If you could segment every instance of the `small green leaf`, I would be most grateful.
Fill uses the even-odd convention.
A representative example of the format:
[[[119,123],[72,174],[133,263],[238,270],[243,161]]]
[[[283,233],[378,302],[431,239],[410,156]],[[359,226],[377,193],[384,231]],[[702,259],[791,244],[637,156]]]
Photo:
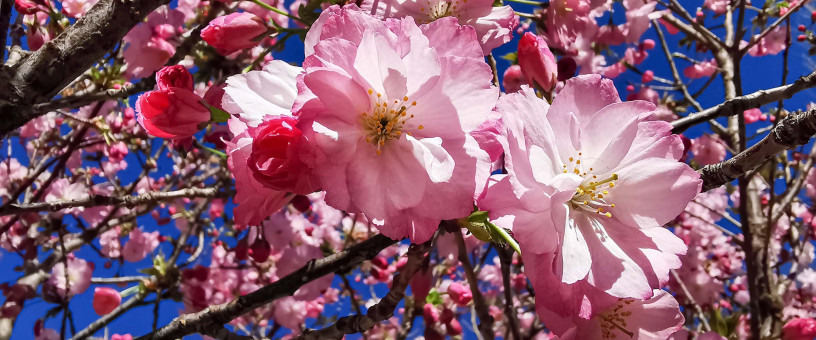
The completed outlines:
[[[507,60],[512,64],[517,64],[518,57],[517,52],[511,52],[500,57],[503,59]]]
[[[434,288],[432,289],[431,289],[426,298],[426,303],[429,303],[435,305],[441,305],[443,302],[439,292]]]

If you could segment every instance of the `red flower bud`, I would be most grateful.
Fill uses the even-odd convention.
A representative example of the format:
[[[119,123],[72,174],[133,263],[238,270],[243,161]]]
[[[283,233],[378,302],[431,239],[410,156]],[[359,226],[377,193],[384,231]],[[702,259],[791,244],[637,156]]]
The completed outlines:
[[[813,339],[816,335],[816,319],[808,318],[794,318],[785,324],[782,329],[782,340],[802,340]]]
[[[150,134],[156,137],[178,139],[189,138],[199,131],[201,126],[210,121],[210,111],[200,103],[201,98],[190,90],[174,87],[161,90],[146,92],[137,99],[136,109],[140,114],[137,119],[140,125]]]
[[[259,263],[264,262],[268,259],[271,253],[271,248],[268,242],[263,239],[259,238],[252,245],[248,251],[249,256],[254,260]]]
[[[251,48],[258,45],[260,41],[255,39],[267,31],[267,27],[262,19],[250,13],[243,12],[241,13],[234,13],[216,18],[210,22],[206,28],[201,33],[202,39],[215,48],[221,55],[228,55],[243,49]]]
[[[179,65],[170,66],[164,67],[158,71],[156,75],[157,89],[162,90],[168,89],[173,87],[185,89],[192,91],[193,89],[193,81],[191,73],[183,66]]]
[[[526,32],[522,37],[519,43],[518,50],[518,62],[522,72],[528,83],[539,87],[545,91],[550,91],[555,87],[557,80],[557,67],[555,58],[545,41],[541,38],[530,32]]]
[[[452,300],[459,306],[466,306],[472,299],[472,292],[468,288],[461,284],[454,282],[449,285],[449,286],[447,291]]]
[[[94,310],[98,315],[102,316],[107,314],[111,312],[120,305],[121,301],[121,297],[118,291],[111,288],[103,287],[96,287],[94,293],[93,302],[93,306]]]
[[[432,303],[425,303],[423,307],[423,317],[425,321],[427,327],[431,326],[435,324],[439,321],[439,313]]]
[[[247,162],[255,178],[264,185],[272,189],[300,194],[307,194],[315,190],[311,181],[307,179],[308,167],[300,160],[303,137],[301,130],[296,127],[297,118],[289,116],[278,116],[266,120],[253,130],[254,138],[252,145],[252,152]]]

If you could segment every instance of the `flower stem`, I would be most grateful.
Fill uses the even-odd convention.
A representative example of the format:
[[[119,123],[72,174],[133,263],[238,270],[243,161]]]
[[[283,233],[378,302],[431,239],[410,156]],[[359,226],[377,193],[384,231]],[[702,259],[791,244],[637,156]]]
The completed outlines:
[[[277,13],[298,21],[305,23],[303,20],[284,11],[267,4],[260,0],[249,0],[252,2],[266,9]]]

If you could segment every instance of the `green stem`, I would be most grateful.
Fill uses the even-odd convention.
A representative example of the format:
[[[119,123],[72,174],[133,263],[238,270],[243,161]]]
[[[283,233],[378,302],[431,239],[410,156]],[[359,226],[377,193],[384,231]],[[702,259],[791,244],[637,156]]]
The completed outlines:
[[[485,221],[486,225],[500,235],[509,246],[516,252],[521,256],[521,251],[518,244],[515,239],[508,234],[506,230],[503,229],[488,221]]]
[[[305,21],[284,11],[269,5],[265,3],[260,0],[249,0],[252,2],[266,9],[291,18],[291,19],[299,21],[303,23],[307,23]]]

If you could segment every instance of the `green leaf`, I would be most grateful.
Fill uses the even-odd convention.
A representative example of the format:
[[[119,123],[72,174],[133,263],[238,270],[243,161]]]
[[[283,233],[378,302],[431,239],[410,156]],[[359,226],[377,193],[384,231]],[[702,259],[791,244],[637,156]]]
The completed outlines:
[[[208,104],[207,106],[211,114],[211,118],[214,122],[223,123],[228,121],[230,117],[230,114],[216,107],[212,106]]]
[[[512,64],[517,64],[518,57],[517,52],[512,52],[499,57],[506,60],[507,60]]]
[[[508,245],[521,255],[521,252],[517,243],[509,234],[506,230],[497,226],[489,221],[489,213],[486,211],[481,211],[477,210],[469,215],[466,220],[462,219],[458,220],[458,224],[466,228],[478,239],[487,242],[494,242],[501,246]]]
[[[439,292],[434,288],[432,288],[426,298],[426,303],[429,303],[435,305],[441,305],[443,302]]]
[[[721,313],[721,309],[717,309],[711,312],[711,316],[709,322],[712,328],[712,330],[723,336],[728,336],[728,326],[725,319],[723,318]]]

